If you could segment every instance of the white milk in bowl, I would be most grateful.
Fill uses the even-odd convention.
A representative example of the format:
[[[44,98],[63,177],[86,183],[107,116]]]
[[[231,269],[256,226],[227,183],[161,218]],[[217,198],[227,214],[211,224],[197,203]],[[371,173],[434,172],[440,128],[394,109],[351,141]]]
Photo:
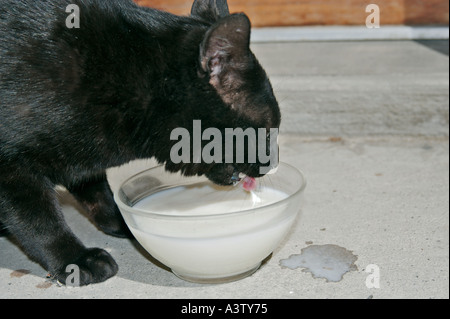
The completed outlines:
[[[124,215],[128,225],[138,241],[157,259],[172,269],[175,274],[184,279],[197,282],[215,282],[235,280],[244,277],[258,269],[262,260],[269,256],[282,240],[294,221],[298,211],[298,203],[283,192],[273,188],[260,186],[254,191],[249,192],[240,187],[218,187],[207,181],[195,184],[170,188],[155,193],[137,202],[133,207],[138,213]]]
[[[288,195],[280,191],[268,188],[262,188],[259,190],[249,192],[239,187],[222,187],[214,185],[209,182],[205,182],[193,185],[177,187],[162,191],[152,195],[137,203],[134,207],[159,214],[177,216],[196,216],[215,215],[236,212],[240,212],[272,204],[280,201],[288,197]]]

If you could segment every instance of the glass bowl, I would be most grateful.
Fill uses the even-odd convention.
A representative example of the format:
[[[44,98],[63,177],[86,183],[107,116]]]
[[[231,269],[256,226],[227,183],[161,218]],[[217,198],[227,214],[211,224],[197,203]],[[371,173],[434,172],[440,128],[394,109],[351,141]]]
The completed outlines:
[[[170,268],[175,275],[187,281],[201,283],[220,283],[234,281],[253,274],[267,257],[278,247],[289,231],[297,216],[300,209],[301,196],[306,186],[305,176],[294,167],[281,162],[276,174],[266,176],[257,180],[258,186],[254,191],[248,192],[239,185],[226,187],[217,186],[204,177],[184,177],[180,174],[167,173],[162,166],[147,170],[125,181],[115,194],[115,200],[130,230],[141,245],[155,258]]]

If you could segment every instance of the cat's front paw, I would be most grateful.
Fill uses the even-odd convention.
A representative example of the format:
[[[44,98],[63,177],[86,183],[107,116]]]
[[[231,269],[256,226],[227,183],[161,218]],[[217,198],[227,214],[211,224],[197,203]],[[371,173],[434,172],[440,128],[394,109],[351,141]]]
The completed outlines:
[[[98,248],[87,249],[78,259],[66,267],[56,275],[56,279],[62,283],[71,286],[85,286],[91,284],[103,282],[117,274],[118,270],[118,266],[110,254],[103,250]]]
[[[134,238],[132,234],[120,213],[118,208],[114,205],[113,207],[109,209],[115,211],[112,213],[104,214],[100,213],[94,216],[94,222],[101,231],[108,235],[119,238],[127,238],[132,239]]]

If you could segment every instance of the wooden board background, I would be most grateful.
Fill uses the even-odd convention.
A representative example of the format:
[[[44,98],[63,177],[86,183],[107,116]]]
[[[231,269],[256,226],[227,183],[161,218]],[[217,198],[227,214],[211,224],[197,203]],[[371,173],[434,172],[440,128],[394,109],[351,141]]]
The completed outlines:
[[[254,27],[273,26],[331,25],[364,25],[368,14],[364,11],[367,5],[373,3],[379,5],[381,13],[381,24],[390,25],[404,24],[409,25],[449,25],[449,0],[443,0],[228,0],[230,11],[235,12],[245,12],[250,18]],[[188,15],[194,0],[135,0],[138,4],[164,10],[180,15]]]

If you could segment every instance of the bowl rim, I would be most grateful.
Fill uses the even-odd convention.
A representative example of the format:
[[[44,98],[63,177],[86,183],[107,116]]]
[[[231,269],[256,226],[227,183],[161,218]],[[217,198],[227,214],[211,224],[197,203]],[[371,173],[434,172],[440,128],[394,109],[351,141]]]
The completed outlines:
[[[178,219],[204,219],[224,217],[254,213],[256,209],[265,209],[287,202],[291,198],[303,192],[308,184],[304,173],[299,169],[291,165],[284,162],[279,162],[279,166],[282,165],[297,172],[302,177],[302,184],[297,191],[285,198],[274,203],[252,209],[240,211],[232,211],[220,214],[200,215],[191,215],[187,214],[183,215],[167,215],[132,207],[126,204],[121,200],[119,194],[123,186],[134,178],[154,170],[164,168],[164,165],[159,165],[142,171],[128,178],[121,183],[119,188],[114,193],[114,199],[120,210],[132,210],[132,214],[150,218],[167,219],[171,220]]]

